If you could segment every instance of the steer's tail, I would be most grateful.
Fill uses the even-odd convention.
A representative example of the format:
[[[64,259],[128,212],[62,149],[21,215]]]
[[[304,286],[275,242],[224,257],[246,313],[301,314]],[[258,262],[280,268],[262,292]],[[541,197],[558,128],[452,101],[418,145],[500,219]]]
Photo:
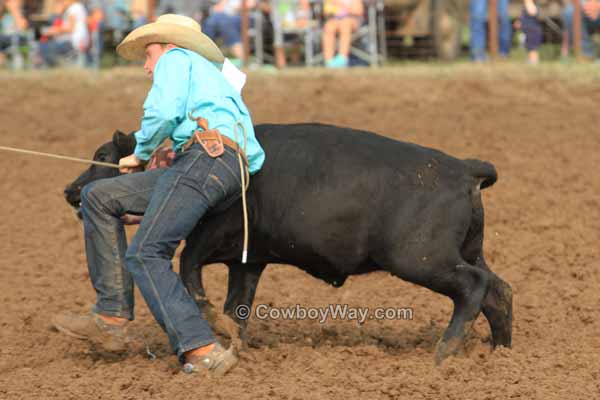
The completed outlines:
[[[473,177],[481,180],[480,187],[482,189],[486,188],[493,185],[497,180],[498,176],[495,167],[491,163],[475,159],[468,159],[464,161],[469,171]]]

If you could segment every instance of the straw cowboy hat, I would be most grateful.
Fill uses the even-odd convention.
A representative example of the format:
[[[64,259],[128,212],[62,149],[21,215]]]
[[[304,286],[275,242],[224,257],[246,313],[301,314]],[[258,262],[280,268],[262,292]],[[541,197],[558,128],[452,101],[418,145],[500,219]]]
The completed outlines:
[[[155,22],[144,25],[136,29],[126,36],[117,48],[117,53],[124,58],[130,60],[135,61],[144,60],[145,56],[145,49],[148,44],[155,43],[171,43],[177,46],[196,52],[210,61],[221,63],[224,61],[224,56],[218,47],[209,37],[202,33],[200,25],[196,21],[191,18],[184,16],[172,14],[166,14],[159,17]]]

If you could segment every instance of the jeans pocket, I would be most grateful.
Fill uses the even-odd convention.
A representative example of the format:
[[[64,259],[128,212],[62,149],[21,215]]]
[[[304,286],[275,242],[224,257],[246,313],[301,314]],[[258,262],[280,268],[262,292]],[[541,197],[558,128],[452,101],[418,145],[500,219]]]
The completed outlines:
[[[233,178],[236,184],[241,187],[241,173],[238,156],[236,152],[232,149],[228,149],[222,156],[216,159],[216,161],[219,165],[223,172],[223,173],[228,175],[228,178]],[[226,179],[226,177],[223,178]]]
[[[207,175],[203,190],[208,191],[217,191],[222,196],[220,201],[227,201],[232,197],[238,197],[241,193],[241,183],[239,167],[235,164],[236,158],[231,154],[227,154],[223,156],[216,158]]]
[[[228,193],[228,191],[225,185],[218,176],[213,173],[209,173],[207,177],[206,181],[203,187],[204,190],[206,190],[207,186],[211,185],[217,188],[221,191],[223,197],[227,197]]]

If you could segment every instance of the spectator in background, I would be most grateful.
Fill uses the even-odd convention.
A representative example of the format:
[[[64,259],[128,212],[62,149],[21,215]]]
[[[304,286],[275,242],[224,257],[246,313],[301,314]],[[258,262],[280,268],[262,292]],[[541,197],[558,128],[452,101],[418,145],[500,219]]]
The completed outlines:
[[[98,26],[101,32],[104,29],[109,29],[113,31],[126,32],[130,30],[130,19],[128,13],[129,8],[128,1],[124,0],[88,0],[86,5],[89,13],[88,21],[92,27]],[[122,38],[118,38],[119,42]]]
[[[326,20],[323,30],[322,44],[325,66],[329,68],[346,68],[348,65],[350,50],[352,33],[358,29],[362,23],[364,12],[363,0],[325,0],[324,5],[324,13]],[[338,52],[335,56],[335,41],[337,33],[339,35]]]
[[[204,16],[204,11],[208,9],[209,3],[213,0],[160,0],[156,9],[155,15],[158,16],[166,14],[175,14],[187,16],[195,20],[200,23]]]
[[[581,38],[583,55],[590,58],[596,58],[595,49],[591,38],[591,34],[593,30],[600,27],[600,1],[596,0],[581,0],[582,8]],[[573,3],[569,2],[564,9],[564,21],[569,37],[569,44],[573,46],[574,31],[573,27],[574,9]]]
[[[23,33],[28,27],[28,21],[24,18],[22,10],[22,4],[20,0],[0,0],[0,66],[4,64],[5,60],[5,52],[11,48],[15,43],[18,45],[26,41]]]
[[[541,24],[539,20],[539,10],[536,4],[535,0],[524,0],[524,8],[522,12],[520,20],[521,24],[521,29],[525,35],[525,46],[528,52],[528,62],[533,65],[538,64],[539,62],[539,52],[538,50],[542,43],[543,37],[543,32]]]
[[[149,0],[129,0],[129,7],[132,26],[130,28],[135,29],[149,22],[148,20]]]
[[[270,12],[273,26],[274,43],[276,63],[277,67],[282,68],[286,66],[287,62],[285,48],[284,48],[286,33],[292,32],[299,29],[305,29],[310,24],[310,7],[309,0],[275,0],[268,2],[265,6],[266,10]],[[293,47],[292,60],[300,58],[300,52],[298,40],[296,40]]]
[[[43,33],[49,40],[40,44],[40,55],[44,66],[56,66],[59,56],[67,56],[74,53],[85,53],[89,45],[89,35],[87,25],[87,13],[82,3],[76,0],[64,0],[62,3],[62,23],[45,29]]]
[[[488,17],[488,0],[470,0],[470,32],[471,36],[470,43],[472,58],[477,62],[482,62],[486,60],[487,25]],[[499,48],[501,56],[507,57],[510,51],[512,40],[512,30],[509,12],[509,0],[497,0],[499,27]]]
[[[125,0],[87,0],[86,4],[89,15],[87,19],[88,28],[91,38],[91,44],[88,56],[88,62],[93,66],[97,68],[100,66],[102,53],[105,45],[104,40],[104,32],[109,31],[112,35],[112,43],[118,43],[122,40],[126,33],[131,30],[131,20],[129,14],[129,1]]]
[[[211,7],[209,15],[204,21],[202,25],[204,33],[214,41],[221,37],[225,46],[229,49],[234,58],[230,61],[239,66],[243,57],[243,49],[241,41],[241,21],[240,12],[242,4],[240,0],[221,0]],[[248,8],[252,8],[255,4],[249,0],[248,2]]]

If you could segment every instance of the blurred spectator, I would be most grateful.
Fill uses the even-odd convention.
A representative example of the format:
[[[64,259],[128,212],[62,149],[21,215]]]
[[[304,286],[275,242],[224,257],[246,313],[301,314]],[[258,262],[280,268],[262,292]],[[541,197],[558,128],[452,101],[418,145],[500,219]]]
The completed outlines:
[[[364,8],[362,0],[325,0],[323,7],[323,13],[325,16],[325,24],[323,27],[323,56],[326,68],[346,68],[348,65],[348,58],[350,55],[350,46],[352,42],[352,32],[356,31],[361,26],[364,13]],[[337,33],[339,37],[338,52],[335,56],[335,40]]]
[[[521,25],[521,29],[525,35],[525,46],[528,52],[528,62],[533,65],[539,63],[539,52],[538,50],[542,43],[543,37],[543,33],[542,26],[539,19],[539,10],[536,4],[535,0],[524,0],[524,7],[520,19]]]
[[[87,25],[87,13],[82,3],[76,0],[64,0],[62,3],[63,14],[62,15],[62,23],[48,28],[42,32],[48,39],[48,41],[40,43],[40,55],[44,66],[56,66],[59,57],[64,57],[74,54],[82,54],[86,52],[89,45],[89,35]]]
[[[204,11],[208,9],[210,0],[160,0],[156,9],[156,13],[155,14],[157,17],[164,14],[177,14],[187,16],[192,18],[199,22],[201,22],[204,15]],[[204,26],[202,26],[202,30],[204,31]]]
[[[204,21],[202,25],[203,32],[214,41],[221,37],[225,46],[227,46],[235,59],[231,61],[240,66],[243,55],[243,49],[241,41],[241,20],[240,13],[242,4],[240,0],[221,0],[211,7],[209,15]],[[248,8],[253,8],[254,2],[248,1]]]
[[[267,9],[270,13],[272,18],[276,64],[280,68],[285,67],[287,63],[284,46],[286,37],[298,30],[302,30],[308,26],[310,21],[310,5],[309,0],[273,0],[267,4]],[[299,61],[300,55],[300,43],[296,39],[293,43],[292,61]]]
[[[89,14],[88,22],[93,29],[99,27],[101,32],[104,29],[108,29],[114,31],[125,32],[129,30],[131,26],[128,12],[129,8],[128,1],[124,0],[88,0],[86,3]]]
[[[323,30],[322,44],[325,66],[329,68],[346,68],[348,64],[351,42],[352,33],[358,29],[362,23],[364,12],[363,0],[325,0],[323,11],[326,19]],[[335,50],[335,41],[337,33],[339,35],[338,52],[334,58]]]
[[[6,56],[5,57],[5,52],[15,45],[21,45],[27,42],[24,32],[28,27],[28,21],[24,18],[22,10],[22,4],[20,0],[0,0],[0,66],[4,64]]]
[[[275,0],[270,2],[275,9],[275,13],[279,17],[280,23],[283,28],[288,28],[292,29],[305,27],[308,23],[310,14],[310,5],[308,0]]]
[[[581,38],[582,42],[582,50],[584,55],[591,58],[595,58],[595,49],[591,38],[591,34],[594,30],[600,27],[600,1],[594,0],[581,0],[582,8]],[[573,4],[570,2],[565,6],[564,13],[564,21],[569,37],[569,45],[573,45],[574,32],[573,28],[574,8]]]
[[[87,0],[86,4],[89,15],[87,19],[88,28],[91,38],[91,45],[88,54],[88,63],[95,68],[99,68],[103,51],[105,45],[104,41],[105,37],[104,32],[109,31],[112,36],[112,43],[118,43],[122,40],[126,33],[131,30],[131,18],[129,12],[129,0]]]
[[[470,44],[472,57],[477,62],[482,62],[486,60],[487,23],[488,19],[488,0],[470,0],[470,31],[471,37]],[[499,48],[501,56],[507,57],[510,51],[512,39],[512,30],[509,12],[509,0],[497,0],[499,27]]]
[[[149,0],[129,0],[129,7],[131,20],[132,24],[131,29],[135,29],[147,23],[148,23]]]

